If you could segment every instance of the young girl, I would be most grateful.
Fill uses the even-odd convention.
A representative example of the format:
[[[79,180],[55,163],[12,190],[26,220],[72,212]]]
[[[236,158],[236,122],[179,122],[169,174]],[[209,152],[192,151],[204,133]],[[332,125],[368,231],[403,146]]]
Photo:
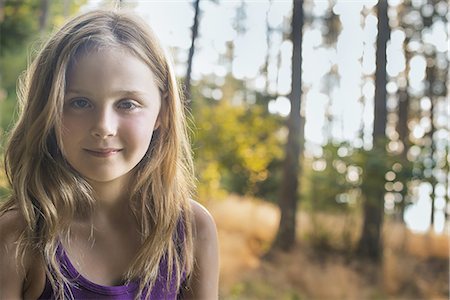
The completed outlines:
[[[0,299],[166,299],[187,298],[212,300],[218,298],[218,249],[215,225],[209,213],[198,203],[190,199],[193,183],[191,151],[186,133],[184,111],[171,65],[153,34],[146,24],[137,17],[120,12],[94,11],[74,18],[53,35],[31,65],[21,85],[21,112],[6,149],[5,158],[6,172],[12,188],[12,195],[0,210]]]

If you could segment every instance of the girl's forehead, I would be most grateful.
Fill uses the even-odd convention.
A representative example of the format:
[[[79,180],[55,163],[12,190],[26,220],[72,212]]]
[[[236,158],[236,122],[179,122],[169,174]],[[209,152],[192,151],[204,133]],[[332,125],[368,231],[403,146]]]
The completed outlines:
[[[111,54],[119,56],[126,55],[130,55],[137,56],[131,49],[126,47],[122,45],[110,44],[95,44],[93,45],[88,43],[80,46],[77,48],[71,60],[70,66],[76,64],[76,62],[87,56],[106,54],[112,55]]]
[[[143,91],[146,93],[159,93],[159,88],[154,74],[150,67],[141,59],[129,51],[125,51],[114,49],[105,49],[101,51],[91,51],[80,57],[73,65],[66,78],[66,93],[70,93],[74,91],[89,91],[90,94],[105,95],[119,90],[126,91]]]
[[[120,42],[107,40],[101,41],[94,41],[90,40],[79,46],[71,58],[65,72],[66,84],[69,85],[75,70],[79,69],[81,61],[82,62],[90,61],[88,65],[92,64],[98,67],[103,63],[107,63],[110,65],[123,65],[123,59],[128,58],[135,61],[139,61],[141,65],[150,70],[152,74],[152,79],[161,91],[165,91],[165,83],[166,79],[165,64],[158,63],[159,60],[155,58],[154,53],[148,53],[149,49],[141,45],[135,45],[135,43],[131,43],[130,45],[121,44]],[[107,61],[103,58],[112,58]]]
[[[99,67],[103,64],[107,62],[109,66],[122,65],[125,58],[135,60],[146,66],[151,69],[151,66],[143,59],[130,49],[126,48],[125,46],[121,46],[113,45],[110,47],[101,45],[89,48],[86,48],[81,51],[77,51],[77,52],[70,61],[66,73],[66,77],[69,81],[72,74],[81,67],[91,66],[92,67]]]

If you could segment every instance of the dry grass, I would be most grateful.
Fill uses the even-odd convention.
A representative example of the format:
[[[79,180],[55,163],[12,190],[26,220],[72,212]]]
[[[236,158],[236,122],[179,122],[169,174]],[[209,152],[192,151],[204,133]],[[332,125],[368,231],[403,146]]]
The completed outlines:
[[[326,251],[318,252],[317,248],[325,245],[324,249],[342,249],[343,245],[348,247],[357,240],[361,221],[353,217],[332,216],[324,214],[317,214],[312,218],[302,212],[299,216],[299,245],[288,254],[278,253],[270,262],[259,259],[268,249],[277,229],[279,217],[278,211],[274,205],[256,200],[231,197],[226,200],[211,203],[207,205],[217,221],[220,242],[221,262],[221,299],[447,299],[449,294],[448,271],[449,235],[437,235],[432,233],[419,235],[410,232],[403,225],[387,222],[384,227],[384,237],[385,245],[383,261],[379,266],[358,260],[351,255],[351,251],[344,252]]]
[[[260,256],[267,248],[276,231],[279,217],[273,206],[267,203],[257,203],[253,201],[239,199],[235,196],[226,200],[214,203],[208,206],[214,217],[217,224],[220,244],[221,267],[221,283],[225,286],[229,286],[235,283],[238,278],[245,271],[256,268],[260,265]]]

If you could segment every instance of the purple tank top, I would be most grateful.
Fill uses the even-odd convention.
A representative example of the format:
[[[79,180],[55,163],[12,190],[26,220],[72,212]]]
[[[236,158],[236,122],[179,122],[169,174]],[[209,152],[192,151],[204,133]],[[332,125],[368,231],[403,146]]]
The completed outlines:
[[[138,290],[138,282],[132,282],[128,284],[119,286],[103,286],[92,282],[85,278],[78,272],[70,261],[63,248],[60,245],[57,250],[57,258],[61,265],[63,274],[74,284],[69,287],[65,287],[65,291],[68,295],[72,294],[74,299],[100,299],[133,300]],[[167,274],[167,263],[165,259],[162,259],[159,269],[160,277],[159,275],[150,294],[150,299],[153,300],[167,299],[168,300],[177,299],[178,292],[174,286],[176,284],[172,283],[169,292],[166,288],[166,278],[163,274]],[[54,299],[53,290],[48,279],[47,278],[44,290],[39,299]],[[145,293],[142,297],[144,300]]]

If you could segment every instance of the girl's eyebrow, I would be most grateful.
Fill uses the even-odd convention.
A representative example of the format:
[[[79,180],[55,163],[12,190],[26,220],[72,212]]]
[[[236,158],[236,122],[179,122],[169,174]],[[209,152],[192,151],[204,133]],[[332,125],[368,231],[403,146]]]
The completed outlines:
[[[80,89],[75,89],[71,88],[73,89],[68,89],[66,90],[66,94],[72,93],[73,94],[88,94],[88,92],[84,90]]]
[[[144,96],[148,94],[148,92],[137,90],[118,90],[111,93],[111,95],[116,96]],[[90,95],[90,92],[82,89],[69,89],[66,92],[66,94],[89,95]]]
[[[113,93],[114,94],[128,96],[136,96],[140,97],[143,96],[148,95],[148,92],[137,90],[119,90]]]

